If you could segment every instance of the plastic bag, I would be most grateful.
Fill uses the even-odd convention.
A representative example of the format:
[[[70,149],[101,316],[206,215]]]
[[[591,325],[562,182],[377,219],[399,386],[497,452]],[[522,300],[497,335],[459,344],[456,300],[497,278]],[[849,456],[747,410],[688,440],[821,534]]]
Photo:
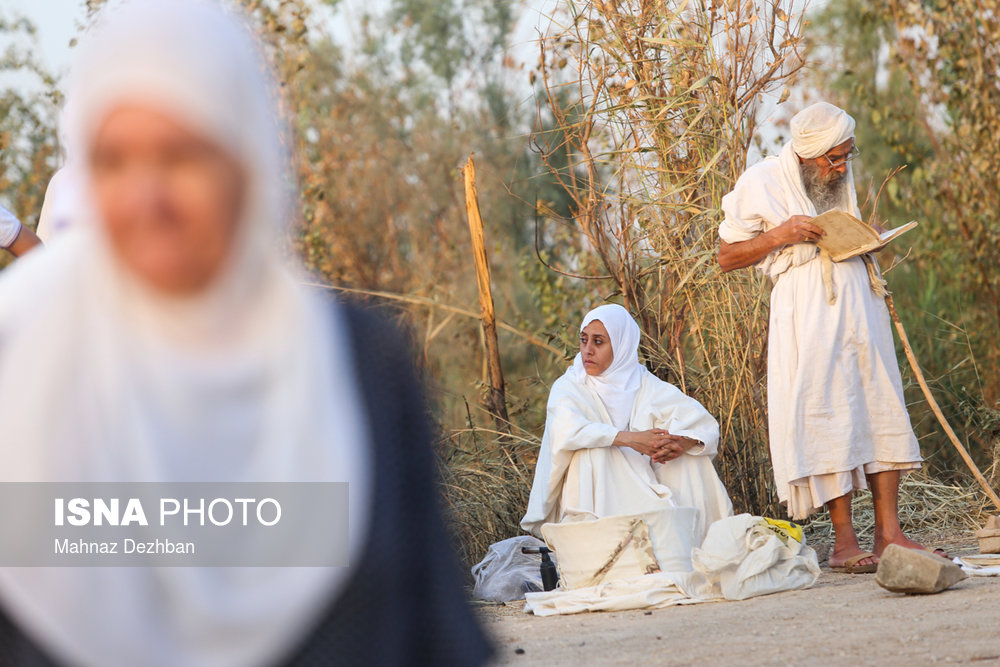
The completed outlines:
[[[721,519],[712,524],[701,547],[693,550],[692,559],[695,571],[701,573],[709,584],[718,589],[727,600],[739,600],[777,592],[811,587],[819,577],[820,571],[816,554],[812,548],[794,538],[791,528],[785,530],[772,521],[747,514]]]
[[[541,558],[539,554],[521,554],[521,548],[545,546],[544,542],[532,536],[521,535],[492,544],[483,560],[471,569],[474,579],[473,598],[497,602],[504,602],[523,599],[526,592],[543,591],[543,586],[540,572]],[[549,557],[556,560],[554,554]]]

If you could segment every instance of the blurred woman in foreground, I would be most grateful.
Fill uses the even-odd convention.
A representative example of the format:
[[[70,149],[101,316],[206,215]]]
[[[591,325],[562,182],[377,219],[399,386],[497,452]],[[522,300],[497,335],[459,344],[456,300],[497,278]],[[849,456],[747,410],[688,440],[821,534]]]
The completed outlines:
[[[490,651],[465,602],[438,503],[424,402],[400,336],[372,317],[308,291],[284,263],[278,240],[291,213],[292,194],[273,91],[253,39],[242,23],[213,4],[184,0],[139,0],[109,11],[80,53],[71,88],[67,131],[74,155],[82,156],[80,179],[96,223],[70,230],[45,253],[33,253],[0,277],[0,478],[5,481],[200,482],[350,482],[350,568],[0,568],[0,664],[201,665],[479,663]],[[317,508],[315,530],[323,531],[323,508]]]

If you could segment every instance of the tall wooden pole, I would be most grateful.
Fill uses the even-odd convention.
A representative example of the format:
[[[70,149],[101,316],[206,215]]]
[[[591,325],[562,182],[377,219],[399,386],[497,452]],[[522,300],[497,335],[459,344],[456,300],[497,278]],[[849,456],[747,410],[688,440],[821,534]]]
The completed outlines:
[[[483,225],[479,208],[473,157],[471,153],[463,170],[466,201],[481,311],[481,322],[485,342],[488,380],[490,385],[487,407],[494,418],[498,430],[509,434],[509,421],[505,399],[505,389],[498,342],[495,312],[491,289],[491,283],[484,238]]]

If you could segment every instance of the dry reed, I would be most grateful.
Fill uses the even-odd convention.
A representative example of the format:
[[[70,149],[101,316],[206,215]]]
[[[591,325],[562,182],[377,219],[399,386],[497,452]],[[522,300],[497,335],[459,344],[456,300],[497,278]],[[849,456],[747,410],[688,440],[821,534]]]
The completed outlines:
[[[643,332],[643,354],[650,370],[703,403],[719,419],[722,432],[718,468],[740,511],[774,513],[763,397],[767,331],[766,285],[753,270],[724,277],[715,260],[721,201],[744,168],[754,134],[761,97],[775,93],[801,67],[802,9],[796,1],[776,0],[758,3],[711,3],[565,0],[549,34],[541,41],[540,82],[552,129],[534,135],[534,147],[569,201],[570,216],[556,216],[549,207],[538,210],[548,229],[566,229],[578,242],[571,254],[557,246],[548,248],[557,266],[590,267],[594,295],[620,299],[636,318]]]
[[[527,505],[540,439],[534,435],[516,431],[510,435],[472,425],[468,428],[454,430],[444,436],[440,444],[441,460],[440,470],[442,487],[453,530],[459,541],[460,554],[465,564],[471,566],[482,558],[490,544],[522,533],[519,523]]]

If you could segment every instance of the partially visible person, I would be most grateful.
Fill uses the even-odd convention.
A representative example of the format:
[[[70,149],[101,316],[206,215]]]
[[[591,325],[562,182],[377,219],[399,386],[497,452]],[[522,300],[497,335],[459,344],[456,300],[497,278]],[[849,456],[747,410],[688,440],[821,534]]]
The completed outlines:
[[[11,212],[0,205],[0,246],[8,251],[16,257],[20,257],[35,247],[41,244],[39,237],[29,228],[22,224],[20,220]]]
[[[481,664],[490,648],[465,600],[460,571],[441,512],[426,404],[401,335],[376,316],[303,286],[299,267],[287,265],[279,240],[292,213],[293,191],[273,86],[247,26],[215,3],[192,0],[138,0],[110,9],[82,46],[74,70],[67,130],[94,224],[77,226],[44,253],[34,253],[0,274],[0,482],[347,482],[349,486],[349,567],[0,567],[0,665],[178,666]],[[330,533],[323,507],[317,507],[311,533]],[[237,540],[233,549],[254,548]]]
[[[542,524],[562,521],[579,512],[598,517],[641,513],[675,506],[692,507],[699,509],[693,544],[700,544],[710,524],[732,514],[732,503],[711,462],[718,450],[719,424],[700,403],[650,373],[639,360],[640,327],[624,307],[611,303],[590,310],[580,326],[579,351],[571,367],[554,383],[548,399],[545,427],[528,506],[520,527],[539,537]]]
[[[56,237],[66,232],[83,213],[77,191],[79,177],[75,175],[77,170],[72,164],[68,163],[53,174],[47,186],[36,231],[38,237],[43,244],[48,244]]]

